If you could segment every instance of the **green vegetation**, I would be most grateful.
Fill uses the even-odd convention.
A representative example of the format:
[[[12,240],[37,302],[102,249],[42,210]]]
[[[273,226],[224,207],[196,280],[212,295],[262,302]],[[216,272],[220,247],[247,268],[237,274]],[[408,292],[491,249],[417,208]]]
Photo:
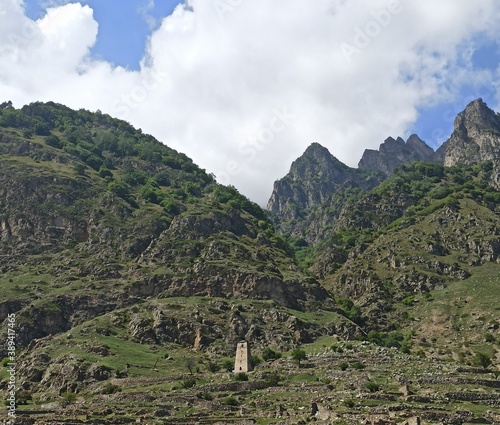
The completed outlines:
[[[279,352],[275,351],[271,348],[270,347],[266,347],[263,351],[262,354],[262,358],[266,361],[270,361],[279,359],[283,355]]]
[[[377,392],[380,390],[380,386],[377,383],[370,381],[366,383],[365,388],[370,392]]]
[[[307,355],[305,351],[297,348],[297,349],[292,350],[291,355],[292,360],[300,367],[302,362],[303,361],[307,359]]]
[[[194,387],[196,384],[196,379],[188,379],[180,382],[181,387],[185,389],[188,389]]]
[[[487,368],[491,365],[491,357],[485,353],[481,352],[477,352],[474,357],[473,360],[473,364],[482,367],[486,369]]]
[[[234,366],[234,362],[231,360],[224,360],[222,364],[222,369],[228,372],[230,372],[233,370]]]
[[[264,211],[231,187],[223,187],[186,157],[127,124],[99,112],[75,111],[53,103],[36,103],[17,110],[7,103],[0,106],[0,185],[7,195],[0,205],[2,228],[1,254],[9,258],[0,265],[0,301],[5,312],[16,310],[22,378],[29,390],[18,391],[18,403],[38,407],[56,400],[66,418],[84,406],[94,413],[73,420],[127,423],[140,417],[149,423],[164,416],[186,421],[252,419],[265,425],[287,417],[310,421],[310,402],[321,397],[342,424],[361,420],[361,415],[407,409],[417,412],[435,407],[440,414],[469,410],[476,421],[491,420],[490,405],[459,400],[461,394],[495,395],[493,373],[498,357],[498,236],[499,192],[489,184],[496,165],[489,163],[447,168],[435,164],[409,163],[372,190],[344,188],[300,220],[306,220],[315,232],[280,236]],[[251,334],[254,372],[234,374],[234,341]],[[398,392],[401,382],[411,382],[416,399],[406,399]],[[7,359],[3,359],[0,378],[8,379]],[[319,278],[331,294],[327,294],[314,278]],[[287,409],[280,418],[275,407]],[[440,395],[423,403],[430,393]],[[481,384],[470,381],[477,373]]]
[[[77,399],[77,394],[68,391],[68,392],[63,393],[61,396],[63,400],[64,404],[66,404],[66,405],[75,403]]]
[[[254,368],[261,364],[262,363],[262,359],[258,356],[256,355],[252,355],[250,361],[250,365],[251,363],[252,368]]]
[[[226,398],[223,401],[224,404],[230,406],[239,406],[240,403],[236,397],[231,396]]]
[[[366,339],[370,342],[378,345],[390,348],[393,347],[397,348],[406,353],[409,353],[411,346],[411,333],[406,333],[406,334],[401,331],[393,331],[388,333],[384,333],[371,330],[367,335]]]
[[[339,364],[339,369],[343,371],[347,370],[349,368],[349,364],[348,363],[344,361]]]
[[[235,374],[234,377],[235,381],[248,381],[249,378],[247,374],[242,372]]]
[[[363,321],[360,308],[354,304],[353,300],[347,299],[342,298],[337,300],[337,301],[342,308],[344,312],[346,317],[350,320],[359,325],[363,325]]]

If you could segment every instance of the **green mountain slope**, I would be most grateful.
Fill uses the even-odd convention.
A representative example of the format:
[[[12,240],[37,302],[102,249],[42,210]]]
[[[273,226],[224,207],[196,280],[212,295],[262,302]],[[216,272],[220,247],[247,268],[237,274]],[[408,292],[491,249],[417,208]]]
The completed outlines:
[[[393,162],[390,140],[380,154],[372,152],[364,156],[367,172],[347,168],[316,143],[292,168],[293,173],[275,185],[272,216],[282,235],[277,234],[266,213],[232,188],[222,186],[190,160],[128,124],[97,112],[77,111],[52,103],[36,103],[17,110],[5,102],[0,107],[0,331],[5,335],[8,314],[16,314],[18,405],[20,423],[58,424],[67,423],[103,424],[147,422],[153,424],[208,423],[348,423],[498,423],[498,381],[494,372],[500,362],[498,310],[500,258],[500,202],[498,165],[495,158],[496,135],[490,131],[474,151],[487,145],[488,155],[467,164],[407,163],[416,157],[435,157],[421,140],[395,141],[402,154]],[[235,344],[243,337],[251,342],[255,371],[248,375],[231,374]],[[497,119],[476,101],[459,128],[472,128],[467,137],[482,137],[484,127]],[[0,396],[8,398],[9,359],[2,360]],[[451,140],[452,158],[460,158],[460,136]],[[490,117],[475,125],[474,115]]]
[[[414,300],[441,299],[451,305],[460,304],[460,296],[444,289],[469,282],[495,281],[500,271],[500,194],[498,190],[500,137],[494,130],[500,123],[500,118],[479,99],[471,103],[457,118],[453,135],[433,158],[433,162],[409,162],[412,156],[396,158],[404,164],[391,171],[392,175],[371,189],[358,184],[337,185],[333,191],[321,180],[321,176],[335,175],[338,171],[321,171],[317,180],[310,180],[317,166],[306,152],[297,162],[310,172],[301,177],[291,169],[290,175],[278,182],[270,201],[272,207],[279,200],[280,208],[273,208],[275,225],[295,249],[296,257],[305,271],[321,279],[325,287],[335,295],[349,317],[364,327],[366,332],[421,334],[426,325],[415,329],[413,317],[425,317],[429,306],[442,309],[431,302],[413,303]],[[320,187],[327,188],[310,203],[294,210],[293,218],[283,206],[296,205],[294,194],[283,191],[278,183],[293,178],[295,191],[310,200]],[[381,145],[381,153],[371,152],[371,171],[382,171],[389,175],[392,144]],[[484,315],[493,316],[497,313],[492,304],[500,302],[499,287],[494,284],[488,286],[493,303],[477,303],[485,306]],[[450,344],[457,353],[466,335],[460,335],[452,329],[447,335]],[[465,327],[470,338],[480,348],[484,342],[473,334],[472,328]],[[482,297],[483,290],[468,294],[467,298]],[[341,163],[330,161],[331,167],[345,169]],[[315,148],[326,158],[331,158],[330,152]],[[419,340],[416,336],[413,340],[416,349]],[[449,320],[456,320],[454,311]],[[405,148],[404,140],[397,145]]]
[[[339,297],[352,299],[363,311],[366,324],[373,327],[393,328],[400,323],[398,317],[389,318],[392,306],[409,296],[444,287],[453,280],[465,279],[474,274],[476,267],[491,262],[498,266],[500,255],[500,193],[490,185],[492,163],[487,163],[449,168],[434,164],[415,163],[404,166],[382,184],[370,191],[351,191],[334,195],[329,203],[317,207],[310,215],[305,227],[321,224],[320,241],[307,242],[307,229],[302,239],[290,239],[296,246],[296,255],[310,271],[322,277],[326,287]]]
[[[305,277],[297,267],[285,242],[274,231],[264,212],[234,189],[216,184],[213,178],[187,158],[126,123],[98,112],[74,111],[61,105],[36,103],[16,111],[7,102],[0,111],[0,246],[1,270],[0,321],[10,313],[17,313],[19,326],[18,343],[24,346],[34,339],[66,331],[98,315],[137,303],[149,297],[200,296],[273,300],[278,304],[296,309],[306,309],[313,303],[326,301],[329,296],[316,280]]]

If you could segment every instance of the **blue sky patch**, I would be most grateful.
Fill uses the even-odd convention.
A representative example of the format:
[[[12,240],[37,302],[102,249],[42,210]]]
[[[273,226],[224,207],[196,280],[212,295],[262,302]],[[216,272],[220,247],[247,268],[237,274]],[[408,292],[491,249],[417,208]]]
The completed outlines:
[[[91,52],[93,57],[105,60],[116,66],[121,66],[128,69],[135,70],[140,69],[140,62],[144,55],[146,45],[151,32],[160,25],[163,18],[170,15],[178,4],[183,2],[176,0],[169,0],[151,1],[147,0],[135,1],[113,0],[81,0],[81,4],[90,6],[94,11],[94,18],[99,24],[99,32],[97,41]],[[44,16],[47,4],[47,0],[25,0],[26,15],[33,19],[38,19]],[[76,3],[69,1],[58,1],[58,5],[66,3]]]

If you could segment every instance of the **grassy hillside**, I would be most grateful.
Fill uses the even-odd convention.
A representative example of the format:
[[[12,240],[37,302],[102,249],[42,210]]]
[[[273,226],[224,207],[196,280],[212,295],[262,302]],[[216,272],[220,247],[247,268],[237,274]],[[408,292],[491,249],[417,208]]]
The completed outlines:
[[[316,280],[305,276],[296,265],[290,248],[275,231],[263,210],[231,187],[221,186],[188,158],[124,122],[98,112],[76,111],[54,103],[35,103],[17,110],[7,103],[0,107],[0,263],[0,321],[12,312],[18,315],[18,344],[25,347],[34,339],[65,332],[95,317],[151,299],[200,296],[267,300],[298,310],[333,307],[327,293]]]

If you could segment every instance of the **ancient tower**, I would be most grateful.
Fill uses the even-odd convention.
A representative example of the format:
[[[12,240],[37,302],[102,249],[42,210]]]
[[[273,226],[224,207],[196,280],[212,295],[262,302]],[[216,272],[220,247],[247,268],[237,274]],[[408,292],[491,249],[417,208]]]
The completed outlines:
[[[236,351],[234,371],[236,373],[244,372],[248,372],[252,370],[251,366],[250,357],[251,359],[250,349],[249,345],[247,341],[240,341],[237,345]]]

